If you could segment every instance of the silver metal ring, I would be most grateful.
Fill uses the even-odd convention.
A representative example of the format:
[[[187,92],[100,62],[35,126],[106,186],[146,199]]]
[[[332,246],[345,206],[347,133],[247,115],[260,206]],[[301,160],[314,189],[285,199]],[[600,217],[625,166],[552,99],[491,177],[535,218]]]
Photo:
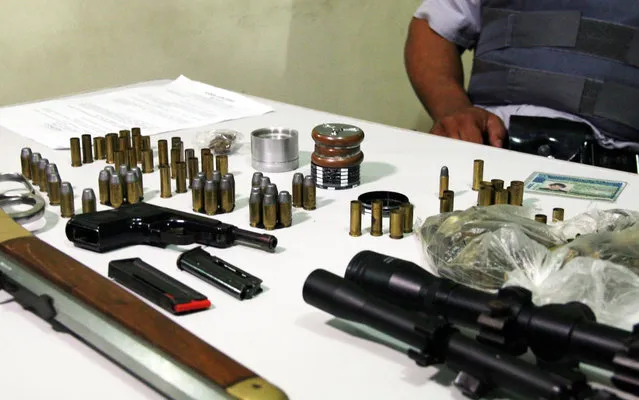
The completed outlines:
[[[7,195],[4,193],[0,193],[0,209],[3,206],[10,206],[14,204],[22,204],[31,206],[30,210],[11,212],[5,211],[11,218],[20,224],[25,224],[37,220],[44,214],[45,208],[45,201],[43,197],[39,195],[31,184],[22,174],[16,173],[5,173],[0,175],[0,182],[15,182],[22,183],[26,189],[26,193],[17,195]]]
[[[297,130],[280,127],[270,127],[255,130],[251,134],[251,142],[252,164],[253,168],[259,171],[266,172],[285,172],[297,169],[299,165],[299,145],[298,140],[299,134]]]

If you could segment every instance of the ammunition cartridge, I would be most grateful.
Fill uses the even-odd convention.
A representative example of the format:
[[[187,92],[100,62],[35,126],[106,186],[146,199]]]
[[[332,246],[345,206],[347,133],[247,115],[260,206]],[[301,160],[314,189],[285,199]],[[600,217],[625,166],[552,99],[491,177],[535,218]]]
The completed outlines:
[[[48,182],[48,188],[49,204],[53,206],[60,205],[61,199],[61,180],[59,174],[49,174],[47,178]]]
[[[42,158],[40,153],[33,153],[31,156],[30,164],[29,166],[31,175],[31,179],[34,184],[37,184],[39,181],[39,163]]]
[[[103,137],[96,137],[93,139],[94,159],[97,160],[101,160],[106,159],[105,144],[105,138]]]
[[[439,198],[441,199],[443,196],[444,191],[448,190],[449,188],[449,172],[447,167],[443,166],[440,171],[439,190]]]
[[[205,174],[208,180],[212,179],[214,170],[214,165],[213,161],[214,161],[213,155],[210,152],[203,155],[202,164],[202,170]]]
[[[176,161],[176,193],[187,193],[187,172],[186,163],[182,161]]]
[[[252,176],[251,183],[251,187],[253,188],[258,187],[260,186],[261,178],[263,177],[263,173],[261,172],[254,172]]]
[[[564,209],[562,208],[553,208],[552,217],[552,221],[555,222],[559,222],[564,221]]]
[[[108,165],[103,168],[103,169],[109,171],[110,175],[112,175],[116,173],[114,166],[110,165]]]
[[[228,173],[228,155],[215,155],[216,170],[220,171],[221,174],[224,175]]]
[[[303,208],[306,210],[316,210],[316,191],[315,180],[311,175],[307,175],[304,179],[303,188]]]
[[[504,181],[500,179],[493,179],[492,178],[491,183],[493,186],[494,191],[496,192],[499,190],[504,189]]]
[[[210,180],[206,180],[204,188],[204,201],[205,213],[208,215],[213,215],[218,212],[219,200],[219,195],[218,197],[219,189],[219,185],[216,181]]]
[[[158,141],[158,166],[167,165],[169,165],[168,150],[168,145],[167,140],[163,139],[159,140]]]
[[[195,150],[191,148],[184,150],[184,161],[188,163],[188,160],[191,158],[195,157]]]
[[[109,191],[111,174],[108,170],[104,169],[100,171],[98,179],[99,197],[100,204],[106,205],[110,204],[110,196]]]
[[[87,188],[83,190],[81,198],[82,204],[82,213],[90,213],[96,211],[96,197],[94,192],[92,188]]]
[[[362,205],[361,201],[357,200],[352,200],[350,203],[350,226],[349,235],[355,237],[361,236],[361,225]]]
[[[141,136],[141,128],[139,127],[132,127],[131,130],[131,134],[134,139],[137,136]]]
[[[507,189],[501,188],[503,189],[496,190],[494,191],[494,195],[495,199],[494,204],[508,204],[509,198],[509,192]]]
[[[62,182],[60,190],[60,207],[61,217],[66,218],[70,218],[75,215],[74,202],[74,195],[72,187],[69,182]]]
[[[140,196],[139,191],[139,185],[136,173],[132,169],[126,173],[125,179],[126,185],[126,196],[128,204],[138,204]]]
[[[139,160],[136,154],[136,153],[135,149],[130,149],[127,151],[128,159],[128,164],[131,168],[137,165]]]
[[[170,153],[171,177],[172,179],[176,179],[177,175],[177,164],[180,160],[180,149],[176,147],[172,147]]]
[[[383,204],[382,200],[373,200],[371,204],[371,228],[370,232],[372,236],[382,236],[383,232],[382,217],[383,219]]]
[[[267,184],[264,190],[264,194],[270,194],[276,197],[277,197],[279,192],[277,187],[275,184],[271,183],[270,183],[268,184]]]
[[[119,138],[122,139],[120,142],[121,145],[120,150],[128,149],[132,148],[131,139],[131,134],[130,130],[120,130],[119,133]]]
[[[202,181],[205,182],[206,182],[207,178],[206,180],[206,175],[202,172],[198,172],[197,174],[197,178],[204,180]]]
[[[222,176],[219,171],[213,171],[212,177],[211,178],[212,180],[217,182],[218,184],[218,186],[221,182]]]
[[[125,165],[121,165],[119,170],[118,173],[122,187],[122,192],[123,202],[126,202],[128,198],[127,185],[126,181],[126,177],[129,171],[129,167]]]
[[[82,136],[81,134],[82,146],[82,162],[85,164],[91,163],[94,161],[93,159],[92,138],[90,134],[83,134]]]
[[[279,222],[282,227],[290,227],[292,224],[292,201],[291,194],[287,191],[281,191],[278,196],[278,216]]]
[[[197,157],[189,157],[191,158],[187,158],[187,178],[189,183],[189,187],[191,187],[193,181],[197,176],[199,172],[199,161]]]
[[[119,170],[122,165],[126,165],[126,164],[124,160],[124,152],[118,150],[113,152],[114,160],[114,166],[115,170],[119,171]]]
[[[534,218],[535,220],[536,221],[545,224],[547,223],[547,216],[544,214],[536,214]]]
[[[21,172],[24,177],[28,180],[32,179],[30,165],[30,161],[32,154],[32,152],[30,148],[26,147],[21,149],[21,153],[20,157],[21,163]]]
[[[142,169],[143,173],[151,173],[154,171],[153,154],[153,150],[151,149],[144,149],[146,150],[142,150]]]
[[[511,181],[509,189],[509,204],[514,205],[523,206],[524,182],[520,181]]]
[[[171,137],[171,147],[174,148],[179,148],[182,141],[181,137],[173,136],[175,137]]]
[[[142,138],[138,131],[138,135],[133,134],[133,148],[135,156],[135,159],[139,161],[142,160]]]
[[[404,214],[401,209],[393,209],[390,213],[390,223],[389,234],[390,238],[395,239],[399,239],[403,238],[403,233],[404,229],[403,225],[404,221]]]
[[[44,158],[38,162],[38,182],[35,183],[40,187],[40,191],[45,192],[47,191],[47,178],[46,173],[49,163],[48,159]]]
[[[139,201],[143,200],[144,196],[143,175],[141,169],[137,166],[135,166],[132,170],[135,174],[137,179],[138,185],[138,191]]]
[[[454,191],[449,190],[445,190],[442,197],[440,200],[440,213],[448,213],[453,211],[454,209]]]
[[[191,183],[192,195],[192,207],[194,212],[202,212],[204,208],[204,181],[196,177],[194,177]]]
[[[170,172],[170,166],[166,165],[159,165],[160,177],[161,185],[160,192],[161,198],[170,198],[172,195],[171,181]]]
[[[125,152],[126,151],[130,148],[129,142],[127,137],[121,137],[123,136],[119,137],[119,145],[118,147],[119,151]]]
[[[474,159],[473,170],[473,179],[472,190],[477,191],[479,190],[481,181],[483,180],[483,175],[484,161],[480,159],[476,159],[475,161]]]
[[[232,190],[231,182],[225,177],[221,179],[220,186],[220,203],[222,212],[229,213],[233,211],[233,207]]]
[[[113,155],[114,151],[117,151],[117,143],[118,138],[117,134],[113,133],[110,133],[105,136],[106,158],[106,162],[110,164],[114,163],[114,157]]]
[[[414,205],[410,203],[402,203],[400,210],[403,216],[403,223],[402,225],[403,233],[413,233],[413,221]]]
[[[304,175],[298,172],[293,175],[292,182],[292,203],[293,207],[298,207],[298,208],[303,206],[303,191]]]
[[[225,178],[229,180],[231,187],[231,196],[233,207],[235,206],[235,182],[234,175],[231,173],[225,173],[222,178]]]
[[[263,201],[262,222],[266,230],[272,230],[276,228],[277,222],[277,199],[274,195],[270,194],[265,194],[263,197]]]
[[[263,194],[264,194],[267,185],[271,183],[270,178],[266,176],[263,176],[260,180],[260,188]]]
[[[492,204],[493,196],[493,187],[491,183],[487,181],[482,181],[479,188],[477,206],[489,206]]]
[[[132,149],[126,149],[122,151],[123,155],[122,159],[123,159],[122,165],[127,165],[128,167],[132,167],[133,165],[129,162],[131,161],[130,156],[130,152],[132,152]]]
[[[151,144],[151,140],[150,136],[146,135],[145,135],[143,136],[142,137],[142,151],[147,150],[152,150]]]
[[[253,187],[250,194],[249,199],[249,222],[251,227],[256,227],[262,223],[262,193],[259,187]]]
[[[72,167],[78,167],[82,165],[82,162],[80,146],[80,139],[76,137],[74,137],[70,139],[71,162]]]
[[[211,150],[208,148],[203,148],[202,147],[200,156],[202,165],[201,166],[202,171],[206,171],[206,167],[205,162],[206,162],[205,157],[207,154],[211,154]]]
[[[47,165],[46,172],[46,177],[47,179],[50,174],[59,174],[59,172],[55,163],[50,163]],[[48,184],[47,186],[47,192],[48,190]]]

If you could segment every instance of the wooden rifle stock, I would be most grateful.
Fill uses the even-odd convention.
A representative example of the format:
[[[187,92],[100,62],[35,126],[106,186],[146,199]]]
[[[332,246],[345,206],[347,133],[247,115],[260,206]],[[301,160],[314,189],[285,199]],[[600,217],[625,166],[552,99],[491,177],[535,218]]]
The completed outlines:
[[[279,389],[236,361],[205,342],[115,283],[33,235],[0,209],[0,253],[4,253],[7,258],[37,277],[48,282],[81,303],[118,324],[134,336],[145,341],[182,367],[196,373],[200,378],[218,388],[222,394],[229,398],[248,399],[287,399],[286,395]],[[3,272],[0,267],[0,277]]]

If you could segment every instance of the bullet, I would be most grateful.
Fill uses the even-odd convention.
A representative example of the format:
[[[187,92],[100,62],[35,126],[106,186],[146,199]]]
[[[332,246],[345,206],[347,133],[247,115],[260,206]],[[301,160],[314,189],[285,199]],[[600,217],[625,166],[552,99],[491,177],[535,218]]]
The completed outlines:
[[[32,176],[31,177],[30,161],[32,154],[32,152],[30,148],[26,147],[21,149],[21,153],[20,157],[21,163],[21,171],[23,176],[28,180],[30,180]]]
[[[199,162],[198,158],[194,157],[189,157],[191,158],[187,158],[187,179],[189,183],[189,187],[191,187],[193,181],[196,177],[199,172]]]
[[[514,205],[523,206],[524,182],[520,181],[511,181],[509,189],[509,204]]]
[[[170,166],[166,165],[159,165],[161,186],[160,192],[161,198],[168,198],[172,197],[171,179],[170,174]]]
[[[39,180],[39,171],[38,167],[39,163],[42,158],[41,154],[37,152],[36,153],[32,153],[29,166],[30,170],[31,177],[32,183],[36,184]]]
[[[109,171],[110,175],[110,176],[116,173],[115,170],[114,166],[108,165],[103,168],[103,169]]]
[[[78,167],[82,165],[81,151],[80,146],[80,139],[76,137],[74,137],[70,139],[71,161],[71,165],[74,167]]]
[[[47,165],[46,172],[46,178],[48,178],[48,175],[53,174],[59,174],[59,172],[55,163],[50,163]],[[48,189],[47,190],[48,192]]]
[[[231,182],[225,177],[221,179],[220,188],[220,203],[222,212],[229,213],[233,211],[233,207],[232,190]]]
[[[281,191],[278,196],[278,216],[279,222],[282,227],[290,227],[292,224],[292,203],[291,194],[287,191]]]
[[[137,166],[135,166],[135,167],[131,169],[135,174],[137,179],[138,185],[138,191],[139,201],[143,200],[144,196],[143,175],[141,169]]]
[[[276,228],[277,222],[277,200],[275,196],[271,194],[264,194],[263,199],[262,222],[266,230],[272,230]]]
[[[176,170],[176,175],[175,179],[176,183],[176,193],[187,193],[187,172],[186,163],[182,161],[177,161],[175,166]]]
[[[256,227],[260,225],[262,221],[262,195],[261,190],[257,187],[252,187],[249,198],[249,222],[251,227]]]
[[[224,178],[228,179],[231,185],[231,195],[233,207],[235,206],[235,182],[234,175],[231,173],[225,173],[222,178]]]
[[[93,159],[92,138],[90,134],[83,134],[82,136],[81,134],[82,144],[82,162],[85,164],[91,163],[94,161]]]
[[[49,204],[53,206],[60,205],[61,200],[60,195],[61,197],[61,180],[59,174],[51,174],[47,176],[48,184],[48,188]]]
[[[382,224],[383,212],[383,204],[382,200],[373,200],[371,204],[371,228],[370,232],[372,236],[382,236],[383,232],[382,233],[383,228]]]
[[[184,161],[188,163],[188,160],[191,158],[195,157],[195,150],[191,148],[187,149],[185,149],[184,154]]]
[[[254,172],[252,176],[251,183],[251,187],[253,188],[258,187],[260,186],[261,178],[263,177],[263,173],[261,172]]]
[[[145,135],[143,136],[142,137],[142,151],[147,150],[152,150],[151,144],[151,140],[150,136],[146,135]]]
[[[127,202],[130,204],[138,204],[140,197],[139,188],[139,184],[136,173],[132,170],[127,172],[125,179],[126,185],[126,192]]]
[[[142,169],[143,173],[151,173],[154,171],[153,154],[153,150],[151,149],[144,149],[146,150],[142,150]]]
[[[262,176],[262,177],[260,180],[260,186],[259,186],[263,194],[264,194],[267,185],[271,183],[270,178],[266,176]]]
[[[140,134],[138,133],[137,135],[133,134],[133,146],[135,157],[138,161],[142,160],[142,138]]]
[[[105,136],[106,158],[106,162],[110,164],[114,163],[114,154],[113,156],[114,151],[117,151],[117,145],[118,135],[115,133],[110,133]]]
[[[82,213],[91,213],[96,211],[96,199],[94,191],[90,187],[83,190],[81,198],[82,204]]]
[[[137,157],[135,149],[130,149],[127,151],[128,159],[128,165],[131,167],[136,166],[138,163],[139,158]]]
[[[228,173],[228,155],[218,155],[215,157],[216,169],[216,170],[220,171],[222,175],[224,175]]]
[[[159,140],[158,141],[158,166],[167,165],[169,165],[168,149],[168,145],[167,140],[163,139]]]
[[[303,207],[303,191],[304,175],[298,172],[293,175],[292,182],[292,203],[293,207]]]
[[[122,187],[122,192],[123,202],[126,202],[128,198],[127,186],[126,181],[126,177],[129,171],[130,171],[129,167],[125,165],[121,165],[119,170],[118,173]]]
[[[104,137],[96,137],[93,139],[94,157],[97,160],[102,160],[106,159],[105,142],[106,142]]]
[[[553,208],[552,217],[552,221],[556,223],[557,222],[565,221],[564,220],[564,209],[562,208]]]
[[[218,185],[220,184],[222,179],[222,175],[221,175],[220,171],[213,171],[211,179],[214,181],[215,181],[219,184]]]
[[[479,206],[489,206],[492,204],[493,196],[493,188],[491,183],[487,181],[482,181],[479,188],[477,204]]]
[[[535,220],[536,221],[545,224],[547,223],[547,218],[545,214],[536,214],[534,218]]]
[[[480,189],[480,183],[482,182],[483,178],[484,161],[480,159],[476,159],[475,161],[474,159],[473,170],[473,179],[472,190],[477,191]]]
[[[213,179],[212,178],[214,170],[214,160],[213,156],[210,152],[203,155],[202,166],[202,171],[206,174],[207,180]]]
[[[307,175],[304,179],[303,188],[303,208],[306,210],[316,210],[316,188],[314,179],[311,175]]]
[[[361,201],[357,200],[352,200],[350,203],[350,226],[349,235],[355,237],[361,236],[361,225],[362,205]]]
[[[445,190],[442,197],[440,200],[440,213],[445,213],[452,212],[454,209],[454,191],[449,190]]]
[[[413,204],[409,203],[403,203],[400,208],[403,216],[403,221],[402,225],[403,233],[413,233],[413,220],[414,208]]]
[[[194,212],[202,212],[204,208],[204,181],[196,177],[194,177],[191,183],[192,201],[192,208]]]
[[[177,163],[180,162],[180,157],[181,157],[179,148],[173,147],[170,152],[170,157],[171,157],[170,161],[171,165],[171,178],[174,179],[177,177]]]
[[[275,196],[276,197],[277,197],[279,192],[277,187],[276,184],[270,183],[268,184],[267,184],[264,190],[264,194],[270,194]]]
[[[218,212],[219,200],[219,195],[218,197],[219,189],[219,185],[216,181],[210,180],[206,180],[204,188],[204,199],[205,213],[208,215],[213,215]]]
[[[114,160],[114,169],[119,170],[122,165],[125,165],[124,158],[124,154],[123,152],[118,150],[113,152]]]
[[[504,181],[500,179],[492,179],[491,182],[493,186],[493,188],[495,192],[499,190],[504,189]]]
[[[106,205],[110,204],[109,193],[111,173],[110,174],[109,170],[104,169],[100,171],[98,180],[99,196],[99,200],[100,204]]]
[[[509,198],[509,193],[507,189],[503,188],[499,190],[495,190],[494,195],[495,199],[494,204],[508,204]]]
[[[45,192],[47,191],[47,178],[46,173],[49,163],[48,159],[44,158],[38,162],[38,175],[37,173],[38,180],[36,183],[39,187],[40,191]]]
[[[389,234],[390,238],[395,239],[399,239],[403,238],[404,224],[404,214],[401,209],[393,209],[390,213],[390,223]]]
[[[205,181],[206,183],[207,178],[206,180],[206,175],[202,172],[198,172],[197,177],[198,179],[202,179],[204,183]]]
[[[74,205],[74,196],[72,187],[69,182],[62,182],[60,192],[60,210],[62,218],[69,218],[75,215]]]
[[[441,199],[443,196],[444,191],[448,190],[449,188],[449,174],[448,167],[444,166],[442,166],[440,171],[439,190],[439,198]]]

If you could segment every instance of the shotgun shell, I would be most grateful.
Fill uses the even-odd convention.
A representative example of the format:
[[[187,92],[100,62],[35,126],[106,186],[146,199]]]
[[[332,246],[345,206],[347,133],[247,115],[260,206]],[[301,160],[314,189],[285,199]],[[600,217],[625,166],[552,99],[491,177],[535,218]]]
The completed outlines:
[[[199,161],[197,157],[189,157],[191,158],[187,158],[187,178],[189,182],[189,187],[191,187],[193,181],[197,176],[199,172]]]
[[[48,159],[44,158],[38,162],[38,182],[35,183],[39,186],[40,191],[45,192],[47,191],[47,174],[46,174],[49,163]]]
[[[187,193],[187,172],[186,163],[182,161],[176,161],[176,193]]]
[[[124,160],[124,152],[118,150],[113,152],[114,160],[114,167],[116,171],[120,171],[119,170],[122,165],[126,165],[126,164]]]
[[[499,189],[499,190],[495,189],[494,194],[495,199],[494,204],[508,204],[509,197],[509,193],[507,189],[501,188],[503,189]]]
[[[262,222],[262,193],[259,187],[253,187],[250,194],[249,199],[249,223],[251,227],[258,227]]]
[[[275,196],[271,194],[265,194],[263,197],[263,209],[262,214],[263,218],[262,222],[266,230],[272,230],[276,228],[277,222],[277,200]]]
[[[264,194],[267,185],[271,183],[270,178],[266,176],[263,176],[260,180],[260,186],[259,186],[263,194]]]
[[[138,179],[136,174],[132,169],[126,173],[125,179],[126,185],[126,196],[128,204],[137,204],[140,198],[139,189],[139,184]]]
[[[282,227],[290,227],[292,224],[292,203],[291,194],[287,191],[281,191],[278,196],[278,216],[279,222]]]
[[[105,138],[103,137],[96,137],[93,139],[94,159],[97,160],[102,160],[106,159],[105,144]]]
[[[110,164],[114,163],[114,151],[117,151],[118,139],[118,135],[115,133],[108,133],[105,137],[106,158],[106,162]]]
[[[523,206],[524,182],[522,181],[511,181],[509,189],[509,203],[512,205]]]
[[[142,158],[142,138],[138,131],[137,135],[132,132],[133,142],[133,148],[136,160],[138,160],[138,162],[143,159]]]
[[[80,146],[80,139],[76,137],[74,137],[70,139],[71,162],[72,167],[78,167],[82,165],[81,151]]]
[[[72,187],[69,182],[62,182],[60,190],[60,207],[61,217],[65,218],[69,218],[74,216],[75,212],[74,205],[74,196]]]
[[[36,152],[37,153],[32,153],[29,166],[31,175],[31,179],[33,184],[37,184],[39,181],[39,168],[38,168],[40,160],[42,159],[42,157],[40,153]]]
[[[371,229],[370,231],[372,236],[382,236],[383,232],[382,233],[383,228],[382,224],[383,212],[383,200],[373,200],[371,204]]]
[[[168,150],[168,145],[167,140],[163,139],[159,140],[158,141],[158,166],[167,165],[169,165]]]
[[[480,189],[480,185],[483,179],[483,177],[484,161],[480,159],[476,159],[475,161],[474,159],[473,170],[473,179],[472,190],[477,191]]]
[[[170,153],[171,177],[172,179],[176,179],[177,175],[177,163],[180,162],[180,149],[177,147],[172,147]]]
[[[141,169],[137,166],[135,166],[135,167],[131,169],[135,174],[137,179],[138,185],[138,191],[139,201],[143,200],[144,196],[143,175]]]
[[[440,200],[440,213],[445,213],[452,212],[454,209],[454,191],[449,190],[445,190],[442,197]]]
[[[493,179],[492,178],[491,183],[493,186],[494,191],[496,192],[499,190],[504,189],[504,181],[500,179]]]
[[[536,214],[534,218],[535,220],[536,221],[545,224],[547,223],[547,216],[544,214]]]
[[[83,134],[82,136],[81,134],[82,144],[82,162],[85,164],[91,163],[94,161],[93,159],[92,138],[90,134]]]
[[[151,173],[154,171],[153,156],[153,150],[151,149],[144,149],[146,150],[142,150],[142,169],[143,173]]]
[[[389,234],[390,238],[395,239],[399,239],[403,238],[404,224],[404,214],[401,209],[393,209],[390,213],[390,223]]]
[[[402,225],[403,233],[409,233],[413,232],[413,220],[414,208],[413,204],[409,203],[403,203],[400,208],[403,216],[403,220]]]
[[[203,193],[204,185],[204,181],[196,177],[195,176],[191,183],[192,201],[192,208],[194,212],[202,212],[204,208],[204,191]]]
[[[222,175],[224,175],[228,173],[228,155],[218,155],[215,157],[216,169],[216,170],[220,171]]]
[[[303,188],[303,208],[306,210],[316,210],[316,188],[314,179],[311,175],[307,175],[304,179]]]
[[[235,182],[234,175],[231,173],[227,173],[221,178],[225,178],[229,180],[231,187],[231,196],[233,207],[235,206]]]
[[[444,191],[448,190],[449,188],[449,171],[447,167],[443,166],[440,171],[439,190],[439,198],[441,199],[443,196]]]
[[[142,151],[147,150],[152,150],[151,144],[151,140],[150,136],[146,135],[145,135],[143,136],[142,137]]]
[[[207,180],[211,180],[213,176],[214,168],[214,159],[213,154],[210,153],[210,152],[203,155],[202,166],[202,170],[205,174],[207,178]]]
[[[350,226],[349,235],[355,237],[361,236],[361,225],[362,205],[361,201],[357,200],[352,200],[350,203]]]
[[[81,198],[82,204],[82,213],[91,213],[96,211],[96,197],[94,192],[92,188],[87,188],[83,190]]]
[[[189,159],[195,157],[195,150],[191,148],[184,150],[184,157],[183,161],[188,162]]]
[[[229,213],[233,211],[232,186],[230,181],[225,177],[221,179],[220,186],[220,203],[222,212]]]
[[[21,149],[21,153],[20,157],[21,163],[21,172],[24,177],[29,180],[31,179],[30,160],[32,155],[32,151],[30,148],[26,147]]]
[[[252,176],[251,183],[251,188],[260,187],[261,178],[263,177],[263,173],[261,172],[254,172]]]
[[[60,205],[61,200],[60,195],[61,197],[61,180],[59,174],[55,173],[56,174],[49,174],[47,178],[48,182],[48,188],[49,204],[54,206],[56,205]]]
[[[564,209],[562,208],[553,208],[552,217],[552,221],[555,222],[559,222],[564,221]]]
[[[166,165],[159,165],[161,186],[160,191],[161,198],[170,198],[172,195],[171,183],[170,170],[170,166]]]
[[[304,175],[298,172],[293,175],[292,182],[292,203],[293,207],[303,207],[303,191]]]
[[[108,170],[104,169],[100,171],[98,180],[99,196],[99,200],[100,204],[106,205],[110,204],[110,196],[109,191],[111,174]]]
[[[491,183],[487,181],[482,181],[479,188],[477,206],[489,206],[492,204],[493,196],[493,187]]]
[[[219,200],[219,195],[218,197],[219,189],[219,185],[216,181],[210,180],[206,180],[204,188],[204,199],[205,213],[208,215],[213,215],[218,212]]]

